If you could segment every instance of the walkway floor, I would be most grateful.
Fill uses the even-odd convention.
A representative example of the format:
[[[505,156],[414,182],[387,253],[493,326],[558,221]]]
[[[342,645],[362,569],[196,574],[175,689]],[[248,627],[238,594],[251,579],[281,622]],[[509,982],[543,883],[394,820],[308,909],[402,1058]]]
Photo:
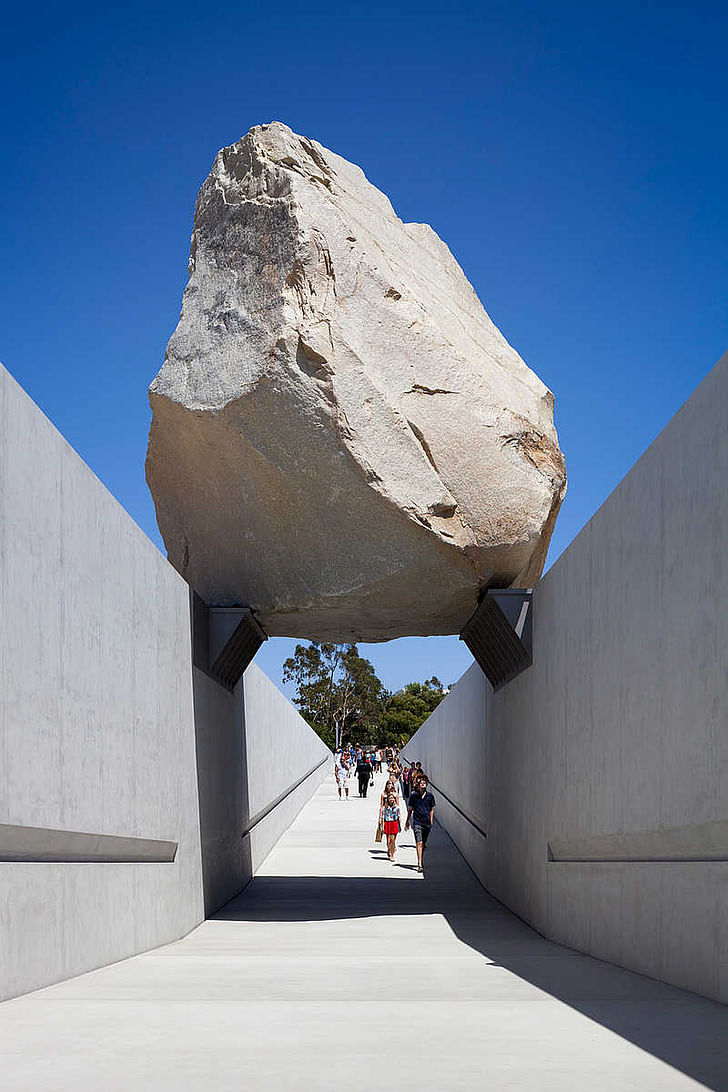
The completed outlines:
[[[728,1089],[728,1008],[588,958],[544,940],[485,894],[446,835],[437,828],[431,839],[425,880],[415,872],[412,835],[402,836],[398,863],[393,866],[372,840],[377,799],[339,801],[330,778],[296,820],[244,894],[180,942],[0,1005],[0,1086],[4,1092],[258,1092],[461,1090],[581,1090]]]

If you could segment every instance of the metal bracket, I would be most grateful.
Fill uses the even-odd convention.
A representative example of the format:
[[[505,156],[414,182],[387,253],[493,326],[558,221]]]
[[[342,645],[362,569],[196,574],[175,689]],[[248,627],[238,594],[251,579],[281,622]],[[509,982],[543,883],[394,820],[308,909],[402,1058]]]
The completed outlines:
[[[201,668],[230,690],[234,688],[268,636],[255,618],[250,608],[244,606],[224,607],[208,607],[198,595],[193,592],[193,644],[195,665]]]
[[[477,608],[460,635],[495,690],[499,689],[531,665],[533,644],[532,633],[532,589],[494,589],[486,592]]]

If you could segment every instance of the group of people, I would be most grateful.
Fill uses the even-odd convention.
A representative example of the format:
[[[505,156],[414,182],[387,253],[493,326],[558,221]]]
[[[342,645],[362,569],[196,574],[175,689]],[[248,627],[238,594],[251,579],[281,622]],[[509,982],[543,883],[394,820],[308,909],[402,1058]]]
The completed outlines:
[[[358,781],[360,797],[366,797],[368,788],[374,785],[374,772],[381,771],[383,762],[387,763],[387,779],[380,797],[377,836],[386,839],[388,859],[394,863],[397,837],[402,829],[402,814],[406,807],[405,831],[412,827],[417,851],[417,872],[424,874],[424,854],[434,819],[435,799],[429,788],[429,780],[420,763],[401,764],[397,748],[378,748],[367,750],[360,747],[345,746],[336,751],[335,758],[335,772],[339,799],[349,799],[349,779],[354,772]]]
[[[392,754],[392,749],[372,748],[366,750],[359,745],[346,744],[335,752],[335,773],[339,798],[348,800],[349,794],[349,787],[348,782],[353,773],[357,778],[360,797],[366,797],[368,788],[374,784],[373,778],[374,772],[381,772],[383,763]]]
[[[414,789],[417,781],[424,773],[421,762],[412,762],[408,767],[404,767],[401,772],[401,779],[405,798],[408,799],[411,793]]]

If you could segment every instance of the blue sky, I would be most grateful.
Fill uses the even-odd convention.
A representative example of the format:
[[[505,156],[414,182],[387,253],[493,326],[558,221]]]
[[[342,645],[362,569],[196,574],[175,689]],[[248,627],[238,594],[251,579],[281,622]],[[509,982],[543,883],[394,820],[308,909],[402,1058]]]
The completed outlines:
[[[186,271],[194,199],[217,150],[260,122],[278,119],[360,164],[404,219],[430,222],[452,249],[498,327],[556,395],[558,432],[568,460],[569,490],[549,555],[553,562],[728,346],[726,279],[728,231],[728,7],[723,3],[431,3],[175,5],[131,2],[123,4],[28,4],[4,15],[0,31],[2,279],[0,298],[0,358],[151,538],[161,545],[143,471],[149,416],[146,392],[177,319]],[[404,641],[368,649],[390,688],[434,673],[453,681],[471,661],[455,638]],[[258,659],[277,682],[286,642],[270,641]]]

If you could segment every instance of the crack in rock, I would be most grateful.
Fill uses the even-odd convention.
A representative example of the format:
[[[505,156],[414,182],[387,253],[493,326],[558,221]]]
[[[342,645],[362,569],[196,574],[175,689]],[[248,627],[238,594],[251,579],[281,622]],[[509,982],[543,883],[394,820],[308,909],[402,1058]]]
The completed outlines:
[[[459,394],[460,392],[442,388],[431,388],[421,384],[414,384],[410,390],[404,392],[404,395],[416,393],[420,393],[432,396],[440,394],[446,395],[453,394]]]

